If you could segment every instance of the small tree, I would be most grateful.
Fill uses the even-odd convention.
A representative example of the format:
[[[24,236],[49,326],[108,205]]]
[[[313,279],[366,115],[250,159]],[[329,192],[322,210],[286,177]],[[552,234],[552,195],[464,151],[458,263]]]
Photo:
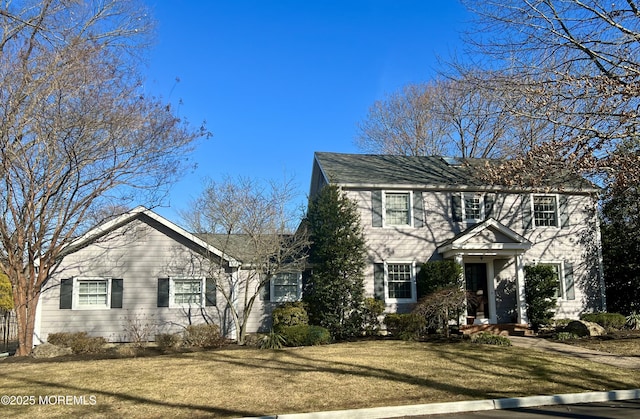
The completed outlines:
[[[12,286],[8,278],[4,273],[0,273],[0,314],[12,310],[14,307],[12,293]]]
[[[258,181],[242,177],[237,179],[227,178],[220,182],[209,182],[199,199],[192,203],[190,210],[182,213],[182,217],[193,231],[197,231],[225,255],[230,255],[242,262],[240,275],[231,275],[220,268],[222,261],[214,255],[205,255],[211,262],[209,275],[215,279],[217,292],[222,295],[234,326],[237,344],[245,345],[247,325],[256,300],[272,278],[279,273],[301,272],[305,266],[308,237],[303,227],[294,232],[300,218],[296,210],[290,205],[296,193],[289,180],[283,183],[271,182],[266,185]]]
[[[362,329],[361,311],[364,301],[363,273],[365,264],[365,243],[356,203],[350,199],[336,185],[329,185],[324,187],[317,197],[309,203],[308,221],[311,237],[310,261],[313,267],[313,272],[304,290],[304,299],[308,304],[310,323],[326,327],[336,339],[343,339],[358,335]]]
[[[433,292],[421,299],[415,307],[414,312],[424,317],[426,321],[426,325],[427,329],[441,329],[448,338],[450,336],[449,327],[449,320],[453,317],[458,317],[458,313],[463,309],[467,301],[467,292],[460,287],[456,285],[438,289],[437,291]]]
[[[556,294],[559,284],[554,268],[546,265],[540,265],[532,266],[525,266],[525,292],[527,311],[527,315],[534,330],[538,330],[541,325],[549,324],[553,316],[552,310],[556,307],[557,298]]]

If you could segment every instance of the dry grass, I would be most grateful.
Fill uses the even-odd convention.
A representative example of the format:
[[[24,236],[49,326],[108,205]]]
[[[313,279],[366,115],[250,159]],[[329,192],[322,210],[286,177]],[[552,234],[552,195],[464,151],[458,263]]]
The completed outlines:
[[[640,331],[627,331],[612,332],[607,335],[600,337],[584,338],[565,342],[571,344],[591,349],[623,356],[631,356],[640,357]]]
[[[0,386],[5,394],[20,396],[35,395],[36,406],[1,406],[2,417],[47,417],[79,416],[84,417],[232,417],[436,402],[632,388],[640,388],[640,373],[545,353],[514,347],[497,347],[464,343],[447,344],[392,341],[368,341],[317,347],[295,348],[276,351],[231,348],[213,351],[124,359],[9,362],[0,360]],[[95,396],[95,405],[65,406],[38,405],[38,397],[47,395]]]

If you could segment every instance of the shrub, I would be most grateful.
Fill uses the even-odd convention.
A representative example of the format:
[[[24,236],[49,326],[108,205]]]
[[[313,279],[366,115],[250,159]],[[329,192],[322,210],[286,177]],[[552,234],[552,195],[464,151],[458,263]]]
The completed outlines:
[[[556,291],[559,285],[557,275],[553,267],[546,265],[540,265],[532,266],[525,266],[525,294],[527,309],[527,315],[532,325],[533,329],[537,331],[541,326],[550,324],[553,316],[552,310],[556,307]]]
[[[554,323],[556,328],[563,328],[567,326],[573,320],[568,318],[565,318],[561,319],[554,319]]]
[[[275,308],[272,313],[272,320],[273,328],[277,331],[285,327],[300,325],[308,325],[308,315],[304,302],[287,302]]]
[[[49,334],[47,342],[57,346],[71,348],[74,354],[83,354],[98,353],[103,352],[106,341],[103,337],[91,337],[85,332],[77,332],[75,333],[63,332]]]
[[[126,316],[125,319],[124,329],[126,334],[127,341],[133,343],[137,348],[143,348],[155,333],[156,326],[153,320],[153,316],[148,317],[143,314],[137,314],[134,316]]]
[[[501,346],[511,346],[512,344],[510,340],[507,337],[493,334],[484,332],[472,335],[471,336],[471,341],[472,343],[492,345]]]
[[[279,332],[285,340],[286,346],[312,346],[331,343],[332,338],[328,329],[319,326],[307,325],[297,325],[284,328]]]
[[[384,320],[387,330],[394,336],[404,340],[414,340],[419,338],[424,333],[426,326],[426,319],[421,315],[414,313],[402,314],[392,313],[386,315]]]
[[[581,320],[597,323],[601,326],[606,330],[610,330],[614,329],[617,330],[622,329],[625,325],[626,319],[622,314],[618,313],[606,313],[585,313],[580,316]]]
[[[640,330],[640,314],[634,311],[630,313],[630,315],[625,318],[625,326],[630,329],[635,330]]]
[[[183,342],[185,346],[189,347],[210,348],[217,348],[222,346],[226,343],[226,339],[222,336],[221,336],[219,327],[215,324],[206,324],[190,325],[185,329]]]
[[[385,308],[385,304],[383,301],[372,298],[365,298],[362,310],[363,329],[366,335],[376,335],[380,330],[381,326],[381,322],[379,318],[384,312]]]
[[[423,264],[417,276],[416,282],[418,298],[431,294],[444,288],[448,288],[453,286],[457,287],[461,287],[460,280],[462,271],[462,267],[453,260],[441,260],[437,261],[430,261]]]
[[[555,336],[557,340],[563,341],[570,340],[579,339],[579,337],[577,334],[570,332],[558,332]]]
[[[166,333],[164,334],[158,334],[155,336],[155,340],[158,347],[163,350],[168,350],[177,348],[181,345],[182,341],[182,337],[178,334],[172,334]]]
[[[272,329],[270,332],[262,336],[259,341],[258,345],[260,349],[281,349],[286,343],[285,337],[281,334]]]

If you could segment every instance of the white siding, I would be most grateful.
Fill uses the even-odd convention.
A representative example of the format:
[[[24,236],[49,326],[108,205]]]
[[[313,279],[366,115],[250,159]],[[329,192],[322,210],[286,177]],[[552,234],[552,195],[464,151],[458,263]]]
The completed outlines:
[[[40,340],[45,341],[49,333],[62,332],[86,332],[94,336],[102,336],[112,342],[130,341],[126,331],[130,322],[137,322],[141,325],[152,324],[156,333],[180,333],[189,323],[198,324],[207,321],[219,324],[230,333],[233,329],[229,315],[225,316],[225,300],[221,293],[217,293],[217,305],[213,307],[173,308],[157,306],[158,278],[186,276],[202,277],[211,276],[205,259],[180,241],[180,237],[165,229],[157,229],[139,220],[135,220],[126,226],[112,233],[107,240],[101,240],[65,258],[63,263],[49,281],[41,297]],[[74,277],[106,277],[123,279],[123,308],[95,310],[60,309],[60,280]],[[263,319],[261,302],[256,300],[248,331],[255,331]],[[246,272],[241,271],[235,278],[246,278]],[[238,295],[238,305],[242,305],[242,295]]]
[[[533,243],[532,248],[524,254],[524,264],[533,264],[541,261],[560,260],[573,264],[575,288],[575,300],[560,300],[556,316],[575,318],[584,310],[594,309],[599,302],[598,258],[593,245],[595,239],[594,204],[592,199],[585,195],[570,195],[568,202],[568,210],[570,221],[568,228],[548,227],[525,230],[523,224],[522,207],[522,195],[514,193],[504,194],[496,193],[492,217]],[[422,191],[425,224],[421,229],[407,226],[381,227],[372,227],[372,193],[368,190],[346,189],[347,195],[358,202],[363,227],[368,250],[369,263],[365,272],[365,290],[370,295],[374,295],[373,272],[373,263],[379,263],[386,260],[413,261],[420,264],[432,259],[441,259],[436,249],[438,245],[451,238],[471,225],[466,222],[453,222],[451,203],[452,193],[443,191]],[[405,311],[411,307],[397,307],[388,305],[387,311]]]

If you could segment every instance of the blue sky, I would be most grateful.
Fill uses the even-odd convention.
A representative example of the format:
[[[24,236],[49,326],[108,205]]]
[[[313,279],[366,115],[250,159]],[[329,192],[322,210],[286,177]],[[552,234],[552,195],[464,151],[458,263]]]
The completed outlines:
[[[354,143],[358,122],[364,119],[372,103],[408,83],[426,81],[432,78],[438,66],[438,57],[446,58],[461,48],[460,34],[471,18],[456,0],[266,1],[206,1],[146,0],[158,22],[157,41],[151,52],[145,90],[173,103],[179,114],[197,126],[204,120],[214,137],[199,143],[193,157],[197,167],[172,188],[166,208],[159,208],[157,212],[179,223],[178,211],[188,208],[188,203],[202,191],[204,178],[219,180],[226,176],[244,176],[264,180],[294,177],[300,193],[299,202],[306,202],[314,151],[359,152]]]

